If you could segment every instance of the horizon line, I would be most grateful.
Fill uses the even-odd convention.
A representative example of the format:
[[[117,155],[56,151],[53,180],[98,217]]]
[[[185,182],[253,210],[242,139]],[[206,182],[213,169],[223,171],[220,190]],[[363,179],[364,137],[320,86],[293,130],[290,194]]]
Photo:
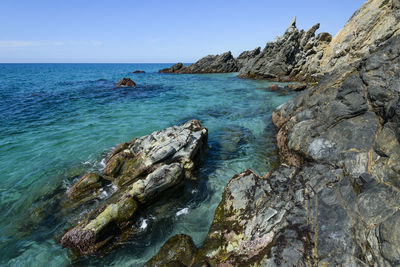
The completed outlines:
[[[0,64],[175,64],[179,62],[177,61],[175,62],[0,62]],[[181,62],[184,64],[191,64],[194,62]]]

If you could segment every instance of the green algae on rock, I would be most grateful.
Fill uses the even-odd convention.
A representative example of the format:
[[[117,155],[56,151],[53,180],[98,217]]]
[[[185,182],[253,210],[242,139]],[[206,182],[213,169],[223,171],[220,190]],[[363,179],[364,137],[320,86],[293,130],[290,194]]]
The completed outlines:
[[[163,245],[157,254],[153,257],[144,265],[145,267],[156,266],[189,266],[196,251],[196,248],[190,236],[181,234],[172,237]]]
[[[198,120],[191,120],[180,126],[173,126],[133,140],[128,143],[120,143],[110,155],[104,170],[104,175],[111,178],[113,184],[118,187],[117,191],[101,205],[93,211],[61,238],[62,247],[70,247],[79,254],[84,256],[94,253],[113,239],[124,234],[124,229],[128,229],[132,225],[135,213],[140,209],[150,204],[153,199],[159,196],[164,192],[177,186],[185,179],[191,179],[193,169],[197,167],[206,150],[207,144],[207,129],[201,126]],[[84,194],[91,190],[98,190],[98,180],[102,177],[94,174],[88,174],[83,177],[69,190],[68,195],[71,201],[75,201],[72,196]]]
[[[79,179],[79,181],[77,182],[68,190],[67,195],[69,199],[81,198],[90,194],[93,194],[94,192],[97,193],[98,189],[102,187],[102,184],[103,178],[97,174],[93,173],[88,173]]]

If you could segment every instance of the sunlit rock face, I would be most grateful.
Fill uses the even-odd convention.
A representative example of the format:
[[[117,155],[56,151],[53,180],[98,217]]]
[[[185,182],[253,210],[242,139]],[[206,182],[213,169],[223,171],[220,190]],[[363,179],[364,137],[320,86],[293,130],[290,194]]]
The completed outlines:
[[[296,25],[296,18],[294,18],[283,35],[276,37],[273,42],[268,42],[265,47],[261,52],[257,53],[257,49],[252,52],[244,52],[243,55],[255,55],[250,58],[242,62],[238,76],[244,78],[268,79],[281,81],[294,80],[317,80],[319,72],[318,68],[320,59],[322,58],[324,49],[328,46],[333,37],[328,33],[321,33],[316,36],[316,31],[320,28],[319,22],[306,31],[302,30],[299,31]]]
[[[115,148],[108,158],[102,175],[88,174],[83,177],[66,193],[71,202],[77,202],[81,204],[97,197],[99,191],[110,183],[118,187],[110,198],[93,210],[75,226],[64,235],[61,240],[62,246],[71,248],[80,255],[86,255],[91,254],[108,245],[117,237],[124,239],[130,234],[126,234],[135,230],[131,227],[136,213],[150,204],[155,199],[167,191],[176,188],[186,179],[192,179],[192,172],[199,163],[206,150],[207,142],[207,129],[201,126],[198,120],[191,120],[179,126],[173,126],[133,140],[127,143],[122,143]]]
[[[221,201],[215,212],[214,219],[204,244],[196,251],[189,266],[396,266],[400,264],[400,230],[398,226],[400,201],[400,108],[400,36],[398,30],[399,1],[383,1],[367,1],[354,15],[345,27],[332,42],[332,47],[352,40],[347,32],[355,22],[359,23],[360,32],[354,45],[355,51],[344,49],[344,53],[340,52],[333,62],[331,71],[321,77],[317,85],[302,92],[275,110],[272,119],[278,129],[277,142],[281,158],[281,166],[261,178],[249,169],[234,176],[225,188]],[[287,31],[288,36],[297,32],[293,22]],[[274,69],[286,73],[285,66]]]

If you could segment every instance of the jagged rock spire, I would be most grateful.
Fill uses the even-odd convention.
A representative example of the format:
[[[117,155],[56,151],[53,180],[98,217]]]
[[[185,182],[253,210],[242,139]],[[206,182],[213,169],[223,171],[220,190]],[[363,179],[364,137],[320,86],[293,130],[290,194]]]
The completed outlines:
[[[290,23],[288,28],[295,27],[296,27],[296,16],[295,16]]]

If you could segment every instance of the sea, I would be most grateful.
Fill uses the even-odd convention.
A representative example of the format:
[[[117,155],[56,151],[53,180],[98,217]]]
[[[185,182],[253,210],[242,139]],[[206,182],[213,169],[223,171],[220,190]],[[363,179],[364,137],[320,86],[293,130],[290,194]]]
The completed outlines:
[[[293,93],[287,91],[269,92],[269,81],[240,79],[236,73],[220,74],[162,74],[157,71],[173,64],[0,64],[0,266],[141,266],[156,253],[163,243],[176,234],[189,234],[197,246],[201,245],[206,236],[224,188],[232,176],[250,168],[261,176],[275,167],[278,161],[275,140],[276,131],[271,121],[271,114],[276,107],[293,97]],[[104,166],[104,158],[116,145],[170,126],[180,124],[191,119],[198,119],[209,131],[207,154],[196,173],[197,180],[187,182],[181,192],[153,208],[136,221],[138,233],[131,236],[123,245],[105,256],[76,257],[67,249],[61,249],[60,238],[70,226],[72,214],[60,214],[59,206],[53,203],[54,192],[66,192],[75,180],[89,171],[100,172]],[[123,77],[129,77],[138,85],[133,88],[116,88],[116,82]],[[146,73],[133,74],[134,70],[142,70]]]

